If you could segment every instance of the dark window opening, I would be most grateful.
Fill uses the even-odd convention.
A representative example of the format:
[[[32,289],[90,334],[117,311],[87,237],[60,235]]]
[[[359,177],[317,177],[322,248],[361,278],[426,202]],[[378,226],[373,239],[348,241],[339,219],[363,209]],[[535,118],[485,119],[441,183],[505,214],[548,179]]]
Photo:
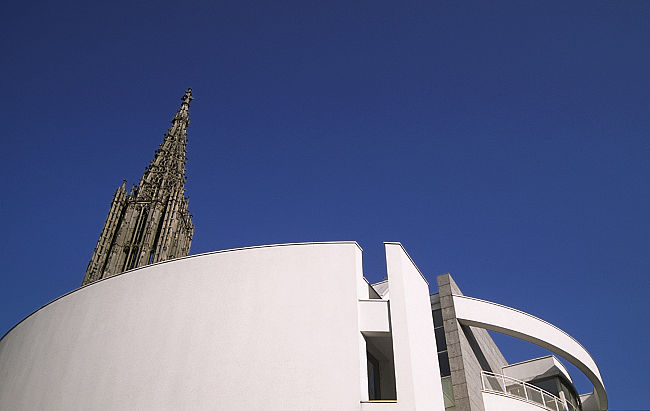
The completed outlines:
[[[380,388],[380,372],[379,363],[377,359],[369,353],[367,353],[367,364],[368,380],[369,400],[376,400],[381,399]]]
[[[163,223],[165,219],[162,217],[165,215],[166,209],[166,205],[162,210],[159,217],[159,220],[155,235],[154,237],[154,241],[151,249],[152,251],[149,260],[149,264],[153,263],[153,255],[158,247],[158,243],[159,243],[163,227]]]
[[[396,400],[395,366],[394,362],[393,345],[392,336],[387,333],[371,333],[371,335],[365,334],[367,361],[368,392],[369,400]]]
[[[440,369],[440,373],[441,377],[451,376],[449,360],[447,351],[444,352],[438,353],[438,360]]]
[[[445,333],[443,325],[443,320],[441,310],[434,310],[432,311],[434,326],[434,331],[438,355],[438,360],[441,377],[446,377],[451,375]]]
[[[434,310],[432,311],[433,317],[434,327],[436,328],[444,326],[443,325],[443,320],[441,310]]]
[[[132,247],[130,256],[129,261],[127,265],[127,269],[132,269],[136,267],[137,259],[139,250],[138,247]]]
[[[443,328],[435,328],[434,330],[436,342],[437,350],[438,352],[445,351],[447,350],[447,346],[446,342],[445,333]]]
[[[121,271],[125,271],[129,260],[129,255],[130,249],[129,247],[125,247],[123,251],[124,251],[124,260]]]

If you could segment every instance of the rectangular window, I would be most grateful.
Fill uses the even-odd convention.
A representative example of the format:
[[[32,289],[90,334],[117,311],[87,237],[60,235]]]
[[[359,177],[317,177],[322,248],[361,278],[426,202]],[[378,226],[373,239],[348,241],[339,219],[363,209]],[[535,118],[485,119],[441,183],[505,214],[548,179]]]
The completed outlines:
[[[441,327],[443,326],[443,320],[441,312],[441,310],[433,310],[432,312],[433,316],[434,328]]]
[[[446,340],[445,335],[444,328],[436,328],[434,330],[437,348],[438,353],[439,352],[448,350],[447,349]]]
[[[440,373],[441,377],[442,377],[451,376],[450,367],[448,356],[448,354],[446,351],[444,352],[438,353],[438,360],[440,369]]]

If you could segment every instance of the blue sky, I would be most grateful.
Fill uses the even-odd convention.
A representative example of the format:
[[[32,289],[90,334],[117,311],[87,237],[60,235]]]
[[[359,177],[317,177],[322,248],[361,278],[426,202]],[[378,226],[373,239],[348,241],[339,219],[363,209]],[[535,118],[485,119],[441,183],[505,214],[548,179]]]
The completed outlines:
[[[364,249],[365,275],[373,282],[385,276],[382,241],[401,241],[433,285],[436,275],[450,271],[465,293],[530,312],[566,330],[585,345],[601,368],[612,410],[650,408],[646,392],[649,341],[648,212],[650,69],[650,2],[538,2],[526,1],[462,2],[239,2],[8,2],[2,16],[1,109],[3,124],[0,170],[5,177],[0,203],[2,265],[0,295],[0,334],[46,302],[79,286],[106,215],[113,192],[124,178],[134,183],[152,158],[186,87],[194,88],[189,135],[187,192],[196,227],[191,253],[261,244],[307,241],[357,240]],[[546,353],[542,349],[504,337],[495,337],[511,363]],[[581,393],[591,389],[586,379],[575,376]]]

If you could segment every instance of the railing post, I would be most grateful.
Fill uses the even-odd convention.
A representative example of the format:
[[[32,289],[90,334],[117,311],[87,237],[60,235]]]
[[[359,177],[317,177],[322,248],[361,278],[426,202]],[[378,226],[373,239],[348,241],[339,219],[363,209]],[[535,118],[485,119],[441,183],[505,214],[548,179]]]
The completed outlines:
[[[505,377],[502,373],[501,376],[503,384],[503,393],[506,394],[507,394],[507,392],[505,380]]]
[[[522,386],[523,386],[525,397],[527,401],[529,400],[525,382],[521,381]]]

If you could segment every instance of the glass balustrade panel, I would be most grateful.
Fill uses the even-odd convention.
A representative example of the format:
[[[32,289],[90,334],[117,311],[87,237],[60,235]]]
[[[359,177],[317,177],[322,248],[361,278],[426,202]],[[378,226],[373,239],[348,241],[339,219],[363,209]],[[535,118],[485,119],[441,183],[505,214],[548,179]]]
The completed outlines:
[[[544,405],[544,401],[542,396],[542,392],[538,389],[534,388],[533,386],[527,385],[526,387],[525,385],[528,400],[532,401],[538,404]]]
[[[526,395],[524,385],[521,383],[514,381],[508,381],[506,378],[506,392],[514,396],[526,399]]]
[[[503,381],[500,376],[493,375],[487,374],[483,374],[483,385],[486,390],[496,391],[500,392],[504,392]]]
[[[560,411],[554,397],[548,394],[544,393],[543,395],[545,407],[553,411]]]

